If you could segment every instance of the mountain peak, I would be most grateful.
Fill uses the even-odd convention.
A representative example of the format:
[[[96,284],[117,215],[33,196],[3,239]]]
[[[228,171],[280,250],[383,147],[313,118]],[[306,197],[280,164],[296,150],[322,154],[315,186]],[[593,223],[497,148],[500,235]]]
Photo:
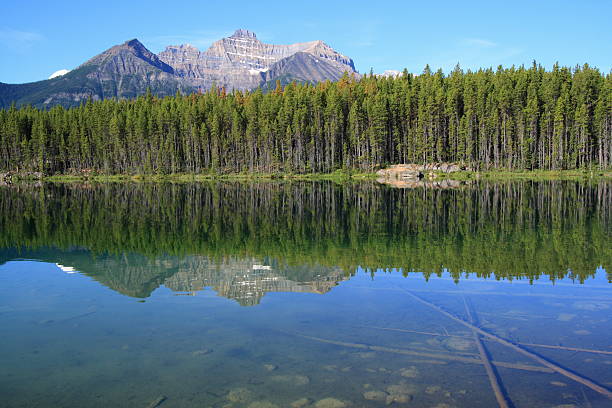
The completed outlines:
[[[132,48],[140,49],[142,48],[146,48],[138,39],[134,38],[125,42],[123,45]]]
[[[250,38],[257,38],[255,33],[251,31],[244,29],[237,29],[231,37],[236,38],[245,38],[243,37]]]
[[[159,59],[157,55],[148,50],[138,39],[131,39],[119,45],[114,46],[87,61],[83,66],[90,66],[105,67],[111,71],[119,74],[136,73],[141,73],[155,68],[167,73],[173,74],[173,69]]]

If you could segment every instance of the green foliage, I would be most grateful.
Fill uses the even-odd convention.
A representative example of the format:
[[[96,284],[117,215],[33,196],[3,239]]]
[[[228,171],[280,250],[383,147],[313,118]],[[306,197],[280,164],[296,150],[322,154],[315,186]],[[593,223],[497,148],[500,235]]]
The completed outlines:
[[[87,103],[71,109],[57,107],[47,111],[26,107],[0,110],[0,171],[43,171],[49,174],[80,174],[84,173],[165,175],[177,173],[218,174],[249,172],[268,173],[331,173],[337,170],[371,171],[387,164],[401,163],[460,162],[479,170],[499,169],[518,170],[609,169],[612,163],[612,76],[603,74],[587,65],[573,69],[554,67],[550,73],[535,64],[531,67],[462,72],[458,67],[448,76],[426,68],[422,75],[385,78],[370,75],[358,80],[345,76],[335,83],[304,84],[290,83],[283,88],[280,81],[266,92],[230,92],[215,88],[204,94],[180,95],[158,98],[149,93],[132,100],[107,100]],[[66,75],[84,75],[78,69]]]

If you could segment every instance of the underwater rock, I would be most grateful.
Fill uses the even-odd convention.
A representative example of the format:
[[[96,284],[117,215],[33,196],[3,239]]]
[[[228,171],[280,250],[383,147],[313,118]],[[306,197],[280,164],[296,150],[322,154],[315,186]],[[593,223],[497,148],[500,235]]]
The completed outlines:
[[[406,383],[401,383],[389,386],[388,386],[386,390],[388,394],[385,400],[386,404],[390,405],[394,403],[399,403],[401,404],[410,402],[413,398],[412,394],[416,393],[416,387]]]
[[[462,338],[454,337],[452,337],[445,340],[444,343],[446,347],[455,350],[461,351],[465,351],[470,349],[473,347],[473,343],[471,340]]]
[[[316,408],[345,408],[348,406],[346,402],[333,398],[329,397],[331,398],[327,398],[317,401],[314,406]]]
[[[270,377],[271,380],[276,382],[287,383],[297,386],[301,386],[306,385],[310,383],[309,377],[302,375],[278,375]]]
[[[313,401],[308,398],[301,398],[295,401],[290,404],[291,408],[303,408],[310,404]]]
[[[431,395],[436,393],[442,390],[440,386],[429,386],[425,389],[425,393]]]
[[[562,387],[566,387],[567,385],[568,384],[558,381],[551,381],[550,384],[555,386]]]
[[[212,349],[208,349],[204,348],[206,349],[202,349],[194,351],[192,353],[193,356],[197,356],[206,355],[212,353],[213,350]]]
[[[339,368],[335,365],[326,365],[322,367],[324,368],[323,369],[327,370],[328,371],[334,371],[338,369]]]
[[[427,340],[426,339],[426,343],[432,346],[437,347],[441,346],[441,342],[440,339],[436,338],[431,338]]]
[[[578,330],[574,331],[575,334],[580,335],[587,335],[591,334],[591,332],[587,330]]]
[[[248,405],[248,408],[279,408],[279,406],[275,404],[268,401],[255,401]]]
[[[382,391],[368,391],[363,393],[363,396],[366,400],[383,402],[387,400],[386,399],[388,395],[386,392]]]
[[[387,387],[386,391],[390,394],[414,394],[417,392],[417,388],[413,385],[402,382],[402,383],[391,385]]]
[[[387,405],[390,405],[394,403],[398,403],[402,404],[410,402],[412,400],[412,396],[408,394],[391,394],[386,397],[386,401],[385,401]]]
[[[226,398],[231,402],[240,403],[245,403],[252,399],[253,393],[249,390],[245,388],[237,388],[230,390]]]
[[[277,369],[278,367],[278,366],[271,364],[264,364],[263,368],[264,367],[267,371],[273,371]]]
[[[419,373],[418,368],[415,366],[411,366],[409,367],[400,369],[400,375],[403,377],[410,378],[414,378],[418,377]]]

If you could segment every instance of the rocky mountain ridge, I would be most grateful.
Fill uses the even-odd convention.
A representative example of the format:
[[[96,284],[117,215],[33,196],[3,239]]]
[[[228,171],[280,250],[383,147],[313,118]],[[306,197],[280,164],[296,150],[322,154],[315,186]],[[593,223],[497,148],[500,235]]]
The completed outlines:
[[[190,45],[169,46],[159,54],[160,59],[174,68],[178,76],[188,79],[192,84],[199,87],[208,88],[214,83],[229,88],[244,90],[255,88],[274,78],[268,72],[284,71],[276,65],[285,59],[300,53],[305,53],[313,56],[322,64],[327,75],[321,75],[321,70],[314,70],[310,67],[300,72],[300,79],[315,82],[327,79],[335,80],[345,72],[356,73],[352,60],[334,50],[322,41],[315,41],[285,45],[266,44],[260,41],[252,31],[239,29],[231,36],[215,42],[206,51],[202,52]],[[307,74],[311,71],[316,72],[311,79]]]
[[[188,93],[209,89],[214,85],[228,89],[247,90],[272,86],[278,80],[285,84],[292,81],[314,83],[327,80],[336,81],[345,73],[358,76],[352,59],[339,53],[322,41],[314,41],[285,45],[266,44],[260,41],[253,32],[239,28],[233,35],[214,42],[207,50],[201,51],[188,44],[168,46],[157,55],[148,50],[139,40],[133,39],[112,47],[90,59],[75,69],[47,80],[24,84],[0,84],[0,108],[7,108],[14,103],[19,106],[29,104],[43,108],[61,105],[66,107],[78,105],[89,99],[98,100],[109,98],[131,98],[146,93],[147,89],[157,96],[171,95],[177,92]]]

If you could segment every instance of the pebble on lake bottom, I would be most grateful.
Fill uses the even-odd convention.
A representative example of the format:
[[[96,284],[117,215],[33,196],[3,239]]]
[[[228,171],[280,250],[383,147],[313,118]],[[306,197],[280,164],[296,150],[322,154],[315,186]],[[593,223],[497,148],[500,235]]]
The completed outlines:
[[[425,393],[429,395],[435,394],[436,393],[442,390],[440,386],[429,386],[425,389]]]
[[[395,403],[404,404],[410,402],[417,390],[415,386],[402,382],[402,383],[391,385],[386,388],[387,394],[385,401],[388,406]]]
[[[406,368],[402,368],[400,371],[400,375],[403,377],[410,378],[414,378],[418,377],[419,373],[419,372],[417,368],[417,367],[413,366]]]
[[[463,351],[469,350],[473,347],[473,343],[471,340],[462,338],[453,337],[448,339],[446,339],[443,343],[447,346],[446,347],[454,350]]]
[[[386,392],[382,391],[376,391],[372,390],[374,391],[368,391],[363,393],[363,395],[364,399],[372,401],[377,401],[381,402],[386,401],[388,395]]]
[[[231,402],[240,403],[245,403],[250,400],[252,399],[252,397],[253,393],[249,390],[245,388],[237,388],[230,390],[226,398]]]
[[[312,401],[308,398],[301,398],[295,401],[290,404],[291,408],[303,408],[310,404]]]
[[[344,408],[348,406],[349,405],[345,402],[341,400],[334,398],[329,397],[331,398],[327,398],[317,401],[314,406],[316,408]]]
[[[287,383],[296,386],[302,386],[306,385],[310,383],[309,377],[302,375],[276,375],[269,378],[274,382]]]
[[[248,405],[248,408],[279,408],[279,406],[275,404],[268,401],[255,401]]]
[[[206,355],[212,353],[212,349],[201,349],[199,350],[193,351],[192,354],[194,356]]]
[[[562,387],[566,387],[567,385],[568,384],[558,381],[551,381],[550,384],[555,386]]]

